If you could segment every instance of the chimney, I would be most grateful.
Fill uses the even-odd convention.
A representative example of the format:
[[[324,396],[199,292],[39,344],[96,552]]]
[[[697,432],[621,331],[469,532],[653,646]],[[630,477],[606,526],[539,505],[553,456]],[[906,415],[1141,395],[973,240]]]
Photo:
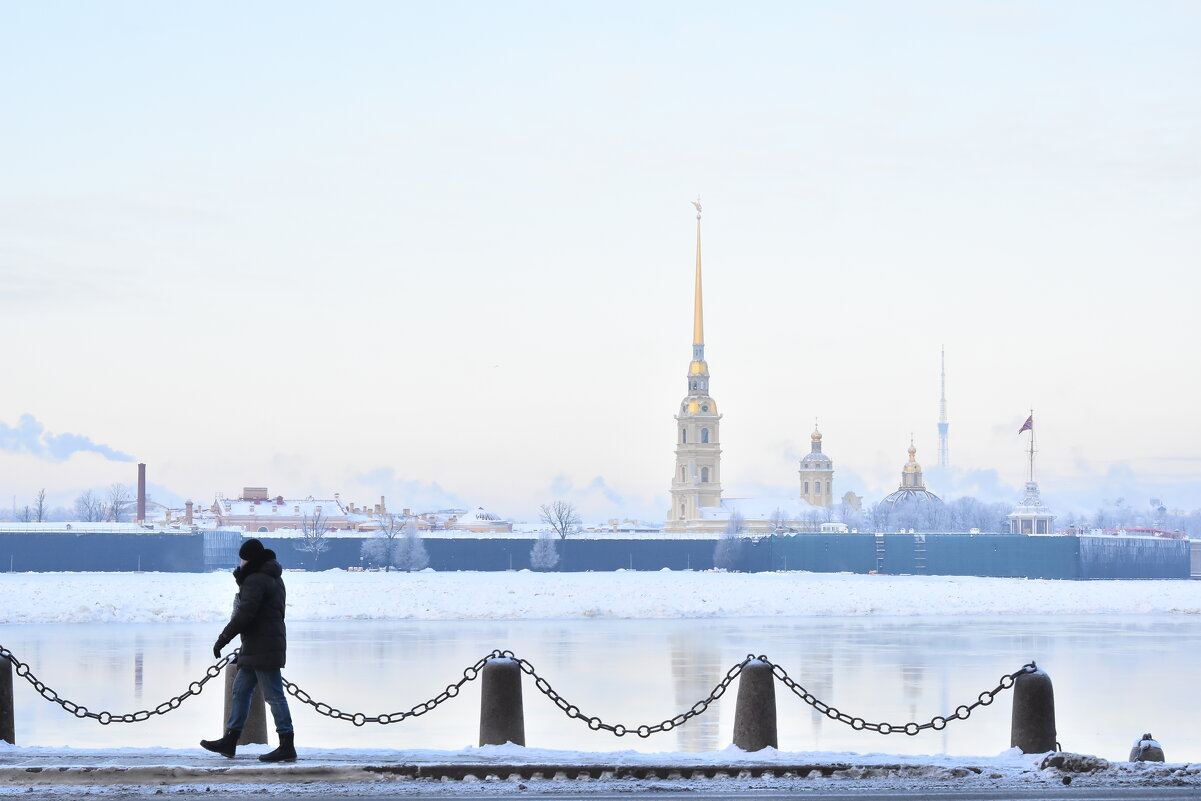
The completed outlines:
[[[185,505],[185,523],[190,526],[193,524],[193,502],[189,499]]]
[[[138,469],[137,492],[137,503],[136,516],[138,524],[144,524],[146,517],[146,463],[138,463]]]

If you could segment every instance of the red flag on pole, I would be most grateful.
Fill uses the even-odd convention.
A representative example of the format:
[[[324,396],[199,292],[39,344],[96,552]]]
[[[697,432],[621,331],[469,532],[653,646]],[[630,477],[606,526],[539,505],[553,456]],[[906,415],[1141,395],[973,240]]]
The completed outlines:
[[[1033,431],[1033,418],[1031,414],[1027,419],[1018,432],[1019,434],[1024,432],[1028,430]]]

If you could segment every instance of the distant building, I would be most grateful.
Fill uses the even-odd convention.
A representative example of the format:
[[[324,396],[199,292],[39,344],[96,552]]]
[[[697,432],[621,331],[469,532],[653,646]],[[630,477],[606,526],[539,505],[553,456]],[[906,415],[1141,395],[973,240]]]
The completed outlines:
[[[719,426],[721,418],[715,401],[709,391],[710,375],[704,351],[700,221],[701,209],[697,202],[697,228],[692,356],[687,375],[687,392],[676,415],[675,465],[670,490],[671,504],[663,530],[664,535],[717,535],[726,531],[735,514],[743,520],[742,531],[751,534],[765,534],[780,531],[816,531],[821,523],[833,522],[832,462],[821,452],[821,434],[815,431],[812,437],[812,452],[802,460],[800,474],[800,498],[722,499]]]
[[[1029,473],[1024,496],[1021,502],[1008,516],[1011,534],[1037,535],[1054,533],[1053,522],[1055,518],[1041,500],[1039,486],[1035,480],[1034,465],[1035,448],[1033,411],[1032,409],[1029,417],[1018,433],[1029,431],[1030,435],[1029,458]]]
[[[709,394],[709,371],[704,356],[700,229],[701,209],[697,202],[697,233],[694,302],[694,326],[692,356],[687,377],[687,395],[680,404],[676,420],[675,468],[670,489],[671,505],[664,530],[667,534],[691,531],[724,531],[724,521],[715,524],[712,512],[721,508],[719,422],[721,418],[715,401]]]
[[[480,534],[504,534],[511,533],[513,529],[512,522],[503,519],[498,515],[486,510],[482,507],[478,507],[474,510],[459,510],[447,519],[445,527],[450,530],[468,532]]]
[[[379,527],[379,518],[387,512],[384,496],[371,509],[341,502],[339,492],[331,499],[318,499],[311,496],[304,499],[287,499],[281,495],[270,497],[266,487],[245,487],[240,499],[217,498],[209,510],[218,526],[227,527],[238,526],[248,533],[269,533],[282,529],[302,529],[307,522],[322,517],[326,530],[372,530]]]
[[[831,459],[822,452],[822,435],[816,426],[811,436],[811,452],[801,459],[799,474],[801,499],[813,506],[827,508],[833,506],[833,468]]]
[[[888,525],[906,528],[926,528],[938,526],[945,510],[945,505],[941,498],[928,490],[925,485],[921,466],[916,460],[916,449],[912,441],[908,450],[909,459],[902,469],[900,486],[898,490],[885,497],[881,502],[882,510],[886,516]]]
[[[1037,482],[1028,481],[1023,499],[1008,516],[1011,534],[1020,534],[1041,535],[1054,533],[1053,524],[1055,517],[1042,502]]]
[[[634,519],[618,519],[614,518],[600,524],[586,525],[581,532],[587,534],[650,534],[661,533],[663,528],[662,524]]]

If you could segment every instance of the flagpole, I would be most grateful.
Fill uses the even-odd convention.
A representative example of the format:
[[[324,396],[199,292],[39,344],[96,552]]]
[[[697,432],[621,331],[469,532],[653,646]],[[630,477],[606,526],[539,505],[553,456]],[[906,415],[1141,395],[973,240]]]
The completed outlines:
[[[1034,467],[1034,438],[1035,434],[1033,425],[1032,424],[1030,430],[1031,436],[1030,449],[1029,460],[1030,458],[1029,476],[1029,480],[1032,484],[1034,480],[1034,475],[1033,471]],[[1030,418],[1032,421],[1033,410],[1032,408],[1030,411]]]

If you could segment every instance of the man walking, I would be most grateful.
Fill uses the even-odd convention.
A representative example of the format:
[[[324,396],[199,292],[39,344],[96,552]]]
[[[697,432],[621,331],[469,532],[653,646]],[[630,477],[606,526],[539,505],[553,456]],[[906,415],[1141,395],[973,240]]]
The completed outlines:
[[[263,762],[290,762],[296,760],[292,722],[280,671],[285,666],[286,648],[285,607],[286,595],[281,566],[274,552],[268,549],[257,539],[248,539],[239,550],[241,565],[232,572],[239,587],[230,621],[219,636],[213,648],[214,657],[220,658],[220,651],[240,634],[242,643],[237,662],[237,674],[234,681],[230,715],[223,738],[216,740],[201,740],[202,748],[233,758],[237,743],[248,716],[255,687],[261,685],[264,698],[271,710],[279,740],[279,748],[258,757]]]

